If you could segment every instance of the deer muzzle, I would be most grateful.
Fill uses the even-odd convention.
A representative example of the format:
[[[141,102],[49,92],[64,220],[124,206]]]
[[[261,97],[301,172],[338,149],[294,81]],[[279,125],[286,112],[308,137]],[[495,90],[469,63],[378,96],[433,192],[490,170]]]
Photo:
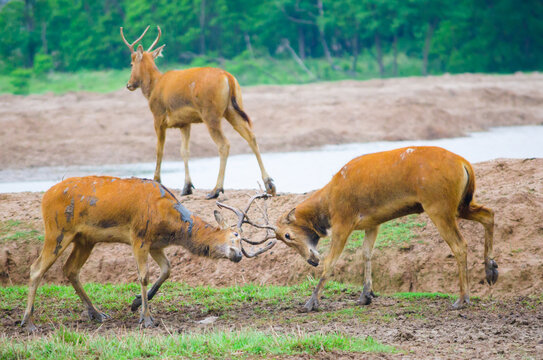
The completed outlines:
[[[243,256],[241,251],[238,249],[231,247],[229,249],[228,255],[228,259],[236,263],[240,262]]]

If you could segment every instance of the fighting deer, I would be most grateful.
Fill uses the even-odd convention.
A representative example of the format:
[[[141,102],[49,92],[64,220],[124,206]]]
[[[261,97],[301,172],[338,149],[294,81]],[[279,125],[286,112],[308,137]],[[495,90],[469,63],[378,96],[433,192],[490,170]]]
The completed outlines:
[[[134,46],[143,38],[149,28],[149,25],[140,37],[132,43],[127,42],[121,26],[120,30],[122,39],[130,50],[132,71],[126,87],[131,91],[141,88],[142,93],[148,101],[150,109],[154,117],[154,126],[157,137],[155,180],[160,182],[160,176],[166,130],[168,128],[180,128],[182,138],[181,155],[184,161],[185,179],[182,195],[191,195],[193,186],[189,172],[188,162],[190,155],[189,146],[191,123],[204,123],[218,148],[220,160],[220,168],[215,188],[207,195],[208,199],[217,198],[223,190],[225,171],[230,145],[222,130],[221,120],[223,116],[241,136],[246,140],[256,157],[267,192],[274,195],[276,190],[273,180],[265,169],[252,127],[252,122],[243,109],[240,86],[234,76],[221,69],[208,67],[169,71],[162,74],[155,65],[155,59],[160,56],[165,45],[153,50],[161,35],[161,30],[158,26],[158,36],[146,52],[140,44],[135,51]]]
[[[63,268],[64,273],[87,308],[90,319],[100,322],[106,320],[109,316],[97,310],[84,290],[79,279],[80,270],[88,258],[94,246],[100,242],[116,242],[130,245],[136,260],[139,280],[142,293],[133,300],[132,307],[133,312],[142,304],[140,322],[146,327],[154,326],[155,322],[151,316],[148,304],[163,283],[170,276],[170,264],[164,253],[164,248],[171,245],[181,245],[194,254],[217,259],[226,258],[236,263],[242,259],[240,229],[231,229],[217,209],[214,214],[220,228],[211,226],[185,208],[168,189],[155,181],[135,178],[127,179],[108,177],[89,176],[78,178],[69,178],[55,185],[44,194],[42,204],[42,211],[45,230],[44,246],[38,259],[32,264],[30,272],[28,301],[21,325],[32,331],[37,330],[33,320],[34,302],[38,285],[46,272],[70,244],[73,244],[72,251]],[[160,267],[160,276],[148,292],[149,272],[147,263],[149,253]],[[244,251],[249,258],[256,255]]]
[[[312,266],[319,265],[319,254],[316,248],[319,239],[327,235],[327,231],[331,228],[331,246],[324,262],[321,279],[304,307],[306,311],[317,310],[319,303],[319,295],[350,235],[355,230],[365,230],[365,238],[363,243],[364,285],[358,304],[369,305],[374,295],[372,288],[371,263],[372,252],[379,229],[379,225],[387,221],[410,214],[426,212],[453,253],[457,262],[459,274],[460,294],[452,308],[460,308],[469,304],[467,257],[467,245],[457,226],[457,217],[481,223],[485,229],[484,262],[487,282],[492,286],[498,279],[497,265],[493,258],[493,240],[494,214],[492,210],[474,202],[475,178],[472,166],[464,158],[438,147],[411,147],[361,156],[350,161],[335,175],[329,183],[278,219],[276,227],[268,227],[274,230],[276,238],[293,248]]]

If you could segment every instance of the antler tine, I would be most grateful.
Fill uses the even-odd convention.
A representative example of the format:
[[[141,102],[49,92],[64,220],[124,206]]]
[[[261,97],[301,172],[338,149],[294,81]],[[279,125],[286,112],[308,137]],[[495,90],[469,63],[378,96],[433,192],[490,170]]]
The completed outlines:
[[[241,250],[244,255],[248,258],[252,258],[257,256],[260,254],[265,252],[269,250],[275,246],[276,242],[277,241],[270,241],[267,245],[258,250],[253,253],[249,253],[244,249],[242,243],[241,246]]]
[[[258,204],[257,205],[263,214],[263,217],[266,222],[267,223],[263,225],[261,224],[257,224],[251,221],[248,216],[247,213],[253,202],[257,199],[263,198],[266,199],[270,197],[270,195],[266,193],[261,193],[263,194],[258,194],[251,197],[245,211],[245,219],[247,219],[243,221],[243,223],[247,223],[253,226],[258,228],[271,230],[275,232],[277,228],[269,224],[269,221],[266,212],[262,210]]]
[[[238,217],[238,219],[237,228],[241,230],[241,226],[242,226],[244,222],[244,219],[246,216],[247,215],[240,210],[231,206],[221,203],[218,201],[215,203],[221,208],[225,208],[234,212]]]
[[[128,43],[128,42],[125,37],[123,31],[123,27],[120,27],[120,31],[122,38],[125,43],[129,48],[132,54],[133,52],[134,54],[134,47],[136,43],[137,43],[143,38],[150,27],[151,26],[147,26],[147,27],[141,36],[135,41],[132,44]]]
[[[159,26],[157,25],[158,32],[158,36],[157,37],[150,47],[148,48],[147,52],[150,52],[152,49],[158,42],[161,36],[161,30]]]

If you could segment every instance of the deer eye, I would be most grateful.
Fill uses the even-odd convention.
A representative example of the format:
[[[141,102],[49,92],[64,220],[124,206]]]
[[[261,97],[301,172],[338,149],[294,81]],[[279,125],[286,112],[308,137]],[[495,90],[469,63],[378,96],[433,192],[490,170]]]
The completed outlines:
[[[284,236],[286,239],[291,240],[291,237],[289,233],[286,233]]]
[[[236,236],[236,237],[240,235],[236,232],[233,232],[234,236]]]

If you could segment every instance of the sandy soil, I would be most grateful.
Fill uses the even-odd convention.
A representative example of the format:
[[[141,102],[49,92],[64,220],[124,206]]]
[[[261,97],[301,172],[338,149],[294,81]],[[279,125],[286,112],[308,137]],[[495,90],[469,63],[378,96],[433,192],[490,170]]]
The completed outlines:
[[[254,130],[263,152],[300,150],[330,144],[382,140],[427,139],[456,136],[494,126],[506,125],[543,124],[543,73],[503,76],[477,75],[470,74],[421,78],[407,78],[365,81],[344,81],[303,85],[246,87],[242,89],[245,109],[254,122]],[[140,91],[132,92],[122,89],[112,94],[70,93],[61,96],[45,95],[20,96],[0,95],[0,169],[63,165],[108,164],[155,161],[155,138],[152,116],[145,99]],[[217,150],[203,124],[193,126],[191,138],[191,156],[196,157],[217,155]],[[170,129],[167,134],[165,160],[179,160],[180,136],[178,129]],[[231,153],[251,153],[248,146],[225,120],[224,130],[231,143]]]
[[[408,350],[412,358],[537,358],[543,351],[543,305],[532,296],[540,297],[543,289],[543,159],[500,159],[474,165],[477,178],[476,199],[496,211],[495,258],[499,265],[500,278],[491,291],[484,282],[482,225],[460,220],[460,228],[469,245],[468,261],[471,293],[482,298],[473,307],[459,312],[448,311],[450,300],[423,300],[424,318],[413,316],[412,308],[391,297],[381,296],[368,309],[371,321],[322,320],[317,314],[298,314],[302,302],[267,309],[286,321],[259,323],[258,306],[235,310],[216,326],[233,329],[252,324],[265,330],[272,326],[277,331],[296,331],[298,325],[305,331],[338,331],[361,336],[371,335],[380,341]],[[499,125],[543,124],[543,74],[516,74],[509,76],[467,75],[317,84],[301,86],[243,88],[246,109],[254,121],[257,137],[263,151],[301,150],[326,144],[373,140],[424,139],[454,136]],[[151,115],[142,94],[122,90],[106,95],[76,93],[59,96],[0,96],[0,167],[13,169],[49,165],[99,164],[154,161],[154,137]],[[375,250],[373,264],[375,290],[384,294],[407,291],[458,293],[457,267],[449,249],[426,216],[422,215],[416,220],[428,224],[414,230],[418,236],[409,244]],[[310,276],[319,277],[321,268],[312,268],[283,244],[278,244],[273,250],[255,259],[245,259],[238,264],[195,257],[182,248],[168,248],[167,253],[173,266],[170,280],[218,286],[251,282],[262,284],[295,284]],[[129,247],[117,244],[104,244],[96,247],[81,273],[82,282],[120,283],[137,281],[135,266]],[[34,241],[0,243],[0,285],[27,283],[30,264],[37,258],[42,245]],[[0,221],[17,220],[30,223],[42,233],[40,193],[0,194]],[[193,322],[203,316],[201,309],[188,309],[185,313],[167,312],[167,304],[155,303],[154,311],[172,330],[196,331],[200,328]],[[335,270],[334,279],[357,284],[362,282],[361,252],[345,251]],[[185,206],[209,222],[213,221],[214,202],[203,200],[206,190],[200,190],[181,200]],[[216,150],[203,125],[193,126],[192,151],[193,156],[215,156]],[[272,221],[304,199],[307,194],[280,194],[268,202],[269,214]],[[21,309],[0,312],[1,331],[11,335],[22,334],[15,323],[21,317]],[[338,298],[325,298],[322,304],[324,312],[353,307],[354,297],[346,295]],[[60,269],[70,249],[47,273],[45,282],[68,284]],[[239,207],[252,195],[246,191],[227,191],[220,200]],[[178,161],[179,135],[172,129],[167,140],[166,159]],[[136,321],[121,314],[111,314],[115,318],[103,329],[136,328]],[[249,148],[226,123],[225,129],[232,144],[232,153],[249,152]],[[84,321],[65,325],[94,332],[97,326]],[[351,357],[348,353],[328,354],[322,358]],[[153,281],[158,274],[158,267],[152,264]],[[393,321],[385,319],[387,314],[395,314]],[[247,235],[258,236],[247,229]]]

